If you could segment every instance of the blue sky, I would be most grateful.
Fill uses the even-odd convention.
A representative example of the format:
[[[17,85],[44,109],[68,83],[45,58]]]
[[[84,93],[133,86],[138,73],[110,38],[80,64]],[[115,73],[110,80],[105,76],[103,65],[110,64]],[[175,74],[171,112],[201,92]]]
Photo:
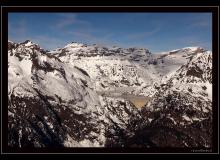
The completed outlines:
[[[20,42],[29,39],[38,44],[43,48],[48,49],[56,49],[54,48],[62,47],[68,43],[73,41],[91,44],[97,44],[109,46],[113,46],[114,45],[122,47],[140,47],[147,48],[153,53],[186,47],[189,46],[200,46],[205,48],[211,50],[212,40],[212,17],[211,13],[9,13],[8,20],[8,39],[15,42]]]

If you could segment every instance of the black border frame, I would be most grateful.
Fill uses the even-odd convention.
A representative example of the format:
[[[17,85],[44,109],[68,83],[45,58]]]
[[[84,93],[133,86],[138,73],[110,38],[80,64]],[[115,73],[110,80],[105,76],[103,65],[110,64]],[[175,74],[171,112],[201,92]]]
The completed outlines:
[[[2,75],[1,80],[5,84],[1,83],[2,91],[2,104],[1,111],[2,115],[1,134],[2,149],[1,152],[4,153],[51,153],[55,154],[60,153],[114,153],[122,154],[137,153],[173,153],[185,153],[206,154],[219,153],[219,107],[218,109],[219,103],[218,98],[219,92],[217,89],[219,86],[218,81],[219,77],[218,73],[219,63],[218,64],[219,56],[219,6],[165,6],[124,6],[95,6],[91,7],[87,6],[80,6],[76,7],[70,6],[32,6],[5,6],[1,8],[2,21],[1,32],[2,62]],[[148,149],[142,148],[12,148],[8,147],[7,138],[8,132],[7,128],[8,124],[7,114],[8,108],[5,106],[8,106],[7,97],[7,88],[6,84],[8,81],[7,58],[7,51],[8,29],[8,12],[211,12],[213,16],[212,17],[212,40],[213,64],[213,148],[205,150],[197,148],[152,148]]]

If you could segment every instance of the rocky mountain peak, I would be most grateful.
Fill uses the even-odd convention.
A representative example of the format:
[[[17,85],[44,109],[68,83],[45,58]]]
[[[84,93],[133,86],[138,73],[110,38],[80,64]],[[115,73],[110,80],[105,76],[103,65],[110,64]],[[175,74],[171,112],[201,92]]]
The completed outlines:
[[[17,45],[17,44],[9,40],[8,41],[8,50],[10,50],[14,49]]]
[[[207,51],[207,50],[204,49],[204,48],[196,46],[192,47],[187,47],[180,49],[169,51],[170,56],[172,54],[187,54],[185,55],[195,54]]]

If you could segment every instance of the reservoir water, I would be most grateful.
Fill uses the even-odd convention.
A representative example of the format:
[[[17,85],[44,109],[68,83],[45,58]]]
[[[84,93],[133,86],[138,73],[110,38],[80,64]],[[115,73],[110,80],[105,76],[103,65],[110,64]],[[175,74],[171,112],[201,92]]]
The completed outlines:
[[[151,98],[152,97],[149,97],[141,95],[125,94],[120,93],[116,92],[100,92],[97,94],[99,94],[106,97],[117,98],[121,98],[131,102],[133,104],[138,108],[140,108],[146,105]]]

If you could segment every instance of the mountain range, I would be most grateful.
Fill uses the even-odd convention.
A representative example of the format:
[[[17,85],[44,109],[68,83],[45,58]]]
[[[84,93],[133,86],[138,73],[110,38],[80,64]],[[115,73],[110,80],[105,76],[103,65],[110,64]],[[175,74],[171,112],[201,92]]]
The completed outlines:
[[[139,147],[143,148],[158,147],[212,147],[212,52],[199,47],[188,47],[155,54],[144,48],[133,48],[107,47],[99,45],[90,45],[74,42],[70,43],[63,47],[48,51],[28,39],[21,43],[8,42],[8,145],[12,147]]]

